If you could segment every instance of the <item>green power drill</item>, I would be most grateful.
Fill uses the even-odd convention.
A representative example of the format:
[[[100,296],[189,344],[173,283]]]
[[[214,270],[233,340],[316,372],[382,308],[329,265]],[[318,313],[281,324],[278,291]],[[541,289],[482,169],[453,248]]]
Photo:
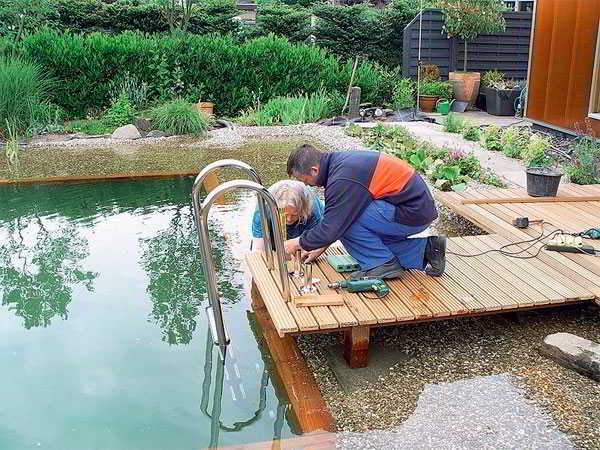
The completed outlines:
[[[374,291],[379,299],[385,296],[389,293],[389,288],[383,280],[378,278],[360,278],[362,279],[337,281],[328,284],[328,287],[332,289],[345,289],[349,292],[353,293],[358,292],[363,292]]]

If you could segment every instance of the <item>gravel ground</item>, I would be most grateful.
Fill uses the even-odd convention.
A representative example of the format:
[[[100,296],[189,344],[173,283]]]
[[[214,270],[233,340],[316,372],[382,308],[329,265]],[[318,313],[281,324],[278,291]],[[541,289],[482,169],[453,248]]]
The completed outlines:
[[[557,332],[569,332],[595,341],[599,340],[598,320],[600,312],[596,306],[574,305],[552,309],[418,324],[376,329],[371,336],[371,345],[382,345],[396,348],[401,361],[379,377],[379,381],[355,392],[350,396],[343,391],[327,362],[328,346],[336,347],[335,351],[341,351],[341,335],[304,335],[297,341],[314,373],[323,395],[335,418],[340,431],[360,432],[374,429],[391,430],[400,426],[414,413],[418,401],[427,385],[453,382],[483,376],[511,374],[530,399],[553,419],[558,429],[567,434],[578,448],[600,449],[600,384],[562,367],[543,357],[537,352],[537,348],[546,335]],[[480,419],[483,424],[487,419],[483,414]]]
[[[62,135],[40,136],[30,142],[29,146],[35,147],[94,148],[104,148],[152,146],[163,146],[167,145],[184,146],[190,148],[229,148],[239,146],[258,138],[305,138],[311,141],[315,141],[330,149],[365,149],[361,140],[345,135],[342,127],[330,127],[313,124],[302,124],[304,125],[256,127],[240,127],[215,129],[209,132],[206,138],[183,137],[179,136],[160,138],[148,138],[136,140],[119,140],[107,138],[95,138],[73,139],[73,135]]]
[[[441,448],[464,449],[513,449],[536,448],[573,449],[573,445],[564,433],[557,431],[552,421],[545,412],[534,406],[532,402],[525,398],[525,391],[514,384],[513,377],[503,374],[466,379],[450,383],[430,384],[426,385],[419,397],[415,411],[401,426],[389,431],[378,430],[361,433],[340,433],[336,447],[346,449],[382,449],[436,449]]]

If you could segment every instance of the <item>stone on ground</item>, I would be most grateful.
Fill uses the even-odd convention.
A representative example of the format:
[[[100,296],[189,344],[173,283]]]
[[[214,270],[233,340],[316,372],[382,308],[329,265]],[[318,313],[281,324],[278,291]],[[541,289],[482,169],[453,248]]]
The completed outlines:
[[[140,118],[135,118],[134,120],[134,124],[137,129],[142,132],[147,132],[151,130],[152,128],[151,120],[146,118]]]
[[[118,128],[112,133],[111,138],[114,139],[133,140],[142,138],[142,136],[137,128],[134,125],[130,124]]]
[[[148,138],[160,138],[167,137],[171,136],[171,134],[158,130],[152,130],[145,136]]]
[[[600,381],[600,344],[594,342],[569,333],[554,333],[545,338],[540,350],[542,354],[546,355],[565,367],[572,369],[595,380]]]

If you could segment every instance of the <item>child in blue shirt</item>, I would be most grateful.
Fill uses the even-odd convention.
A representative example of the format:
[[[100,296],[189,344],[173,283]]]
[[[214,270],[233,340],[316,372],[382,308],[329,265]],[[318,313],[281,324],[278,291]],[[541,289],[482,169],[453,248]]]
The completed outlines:
[[[282,180],[272,185],[269,190],[275,199],[279,208],[283,208],[286,215],[286,221],[287,239],[298,237],[306,230],[313,228],[320,222],[324,211],[324,205],[313,190],[302,182],[291,180]],[[263,233],[260,222],[260,213],[257,206],[253,215],[252,224],[252,244],[251,248],[254,252],[264,250]]]

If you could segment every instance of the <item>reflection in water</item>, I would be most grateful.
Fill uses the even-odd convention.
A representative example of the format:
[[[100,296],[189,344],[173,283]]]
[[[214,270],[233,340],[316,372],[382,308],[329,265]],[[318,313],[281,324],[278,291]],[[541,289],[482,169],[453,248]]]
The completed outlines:
[[[206,296],[206,285],[201,263],[196,228],[190,204],[176,205],[172,211],[162,211],[166,214],[172,212],[168,227],[149,238],[139,239],[142,250],[141,263],[149,279],[147,291],[153,304],[150,320],[159,325],[162,330],[162,339],[170,344],[187,344],[191,341],[202,302]],[[213,246],[213,255],[216,269],[219,273],[218,286],[223,304],[238,302],[240,295],[240,286],[233,284],[231,274],[232,256],[222,237],[213,228],[209,232]]]
[[[220,432],[238,432],[260,419],[267,405],[267,395],[266,391],[270,377],[267,363],[263,360],[263,369],[259,389],[259,401],[258,406],[253,416],[246,420],[236,422],[231,425],[225,425],[220,419],[224,383],[228,385],[233,401],[237,400],[236,395],[241,399],[246,400],[245,388],[231,346],[217,351],[215,382],[211,412],[208,412],[212,379],[213,351],[215,347],[210,331],[207,330],[204,372],[204,378],[202,386],[202,396],[200,408],[205,415],[211,419],[211,430],[209,448],[218,448]],[[277,407],[277,412],[274,424],[274,431],[273,440],[280,440],[284,423],[285,416],[288,408],[288,404],[279,400]]]
[[[73,288],[81,283],[89,292],[93,292],[93,283],[98,273],[82,270],[81,261],[89,255],[88,242],[72,224],[61,225],[58,229],[48,229],[42,217],[35,217],[17,218],[4,223],[0,236],[0,292],[3,306],[7,306],[17,316],[23,318],[23,324],[26,329],[48,326],[56,315],[66,320],[68,316],[67,306],[72,301]]]

